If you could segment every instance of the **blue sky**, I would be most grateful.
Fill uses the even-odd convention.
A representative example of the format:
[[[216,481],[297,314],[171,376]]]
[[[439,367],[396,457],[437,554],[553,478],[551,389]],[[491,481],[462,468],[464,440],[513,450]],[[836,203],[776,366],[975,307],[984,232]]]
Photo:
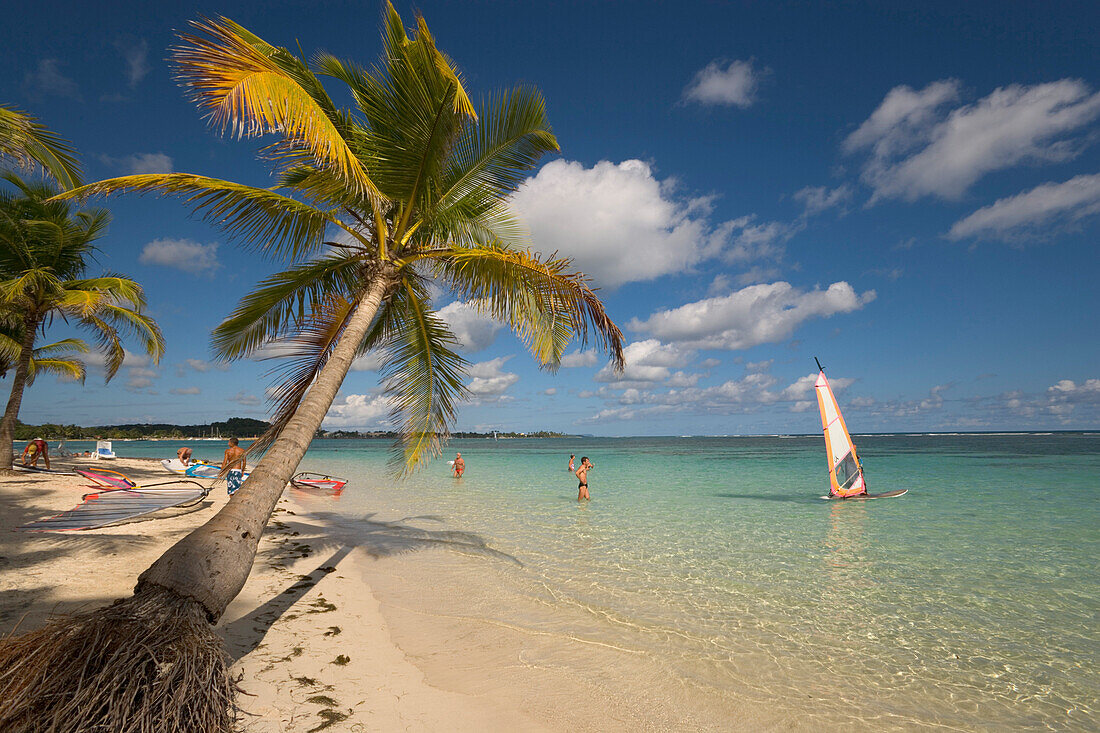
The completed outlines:
[[[815,354],[825,364],[853,431],[1100,428],[1100,350],[1097,339],[1100,209],[1100,7],[1094,3],[847,3],[841,8],[792,3],[425,3],[418,3],[440,45],[462,68],[472,97],[523,81],[542,88],[563,153],[546,159],[512,201],[539,250],[569,255],[596,279],[610,312],[627,334],[628,370],[616,377],[595,353],[572,353],[557,374],[540,372],[515,338],[443,293],[438,303],[465,345],[474,399],[460,409],[459,429],[557,430],[605,435],[795,433],[820,429],[810,380]],[[30,111],[80,149],[90,180],[141,171],[185,171],[270,186],[269,171],[254,158],[258,142],[224,139],[208,128],[173,80],[166,58],[175,31],[200,14],[229,16],[275,44],[371,62],[378,53],[381,4],[371,3],[23,3],[8,7],[0,39],[0,101]],[[42,379],[25,396],[22,419],[95,424],[138,421],[203,422],[238,415],[264,417],[268,363],[211,364],[208,334],[250,287],[277,266],[238,249],[174,200],[125,196],[96,201],[113,211],[99,264],[142,281],[169,345],[159,367],[135,356],[109,386],[94,371],[83,386]],[[367,358],[348,377],[325,426],[373,429],[383,424],[387,406]],[[414,7],[397,4],[410,24]]]

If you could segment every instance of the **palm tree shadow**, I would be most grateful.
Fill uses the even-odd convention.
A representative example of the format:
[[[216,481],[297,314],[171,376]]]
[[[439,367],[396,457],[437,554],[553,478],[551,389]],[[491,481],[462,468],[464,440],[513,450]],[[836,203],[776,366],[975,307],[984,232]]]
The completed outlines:
[[[221,626],[220,631],[226,642],[227,650],[233,663],[255,650],[264,639],[269,629],[298,601],[300,597],[314,586],[327,574],[334,571],[339,562],[350,553],[353,547],[345,544],[308,574],[300,576],[298,580],[265,603],[240,617],[234,621]]]
[[[422,521],[443,522],[443,518],[436,515],[411,516],[391,521],[374,520],[376,513],[370,513],[358,519],[352,519],[336,514],[318,512],[311,515],[327,522],[329,526],[348,532],[344,541],[353,543],[362,548],[372,558],[377,559],[436,547],[470,555],[486,557],[507,562],[522,567],[523,563],[514,556],[491,547],[485,539],[476,533],[458,530],[430,530],[407,525],[407,522],[418,520]]]

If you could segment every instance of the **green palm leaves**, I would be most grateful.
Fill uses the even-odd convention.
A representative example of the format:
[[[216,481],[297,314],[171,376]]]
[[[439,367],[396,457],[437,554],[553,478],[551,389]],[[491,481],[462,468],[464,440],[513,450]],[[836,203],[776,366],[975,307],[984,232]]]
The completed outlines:
[[[81,184],[81,171],[73,149],[68,143],[47,129],[34,118],[23,112],[0,105],[0,158],[10,158],[24,168],[39,165],[66,190]]]
[[[229,361],[262,353],[280,355],[274,429],[259,445],[269,445],[295,415],[313,384],[345,376],[325,371],[337,344],[352,339],[357,354],[379,349],[383,357],[382,381],[402,436],[399,459],[407,471],[438,453],[465,393],[465,366],[456,337],[435,311],[429,281],[511,327],[543,367],[556,369],[568,343],[594,336],[618,367],[622,362],[622,336],[583,275],[572,271],[569,260],[533,254],[523,244],[523,229],[507,208],[507,199],[543,155],[558,149],[540,92],[527,86],[491,96],[474,106],[455,64],[439,50],[422,17],[411,35],[390,4],[383,23],[383,54],[369,69],[322,53],[309,63],[227,19],[197,21],[175,51],[178,74],[214,127],[238,136],[279,135],[264,152],[276,165],[277,185],[269,190],[188,174],[129,176],[95,183],[72,192],[74,196],[124,191],[177,194],[206,219],[249,246],[289,261],[287,269],[262,281],[212,334],[216,356]],[[338,110],[320,81],[324,76],[345,85],[355,106]]]

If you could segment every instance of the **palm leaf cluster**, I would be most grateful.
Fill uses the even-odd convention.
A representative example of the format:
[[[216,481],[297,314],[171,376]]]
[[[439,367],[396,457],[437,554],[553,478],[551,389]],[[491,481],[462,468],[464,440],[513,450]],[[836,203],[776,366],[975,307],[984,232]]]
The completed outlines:
[[[569,259],[536,254],[524,245],[522,228],[507,208],[507,199],[543,155],[558,149],[540,92],[523,85],[473,104],[454,62],[439,50],[422,17],[411,35],[392,5],[387,5],[383,26],[383,53],[375,64],[365,67],[321,53],[308,61],[267,42],[227,18],[201,19],[174,51],[178,75],[212,125],[238,137],[278,136],[262,150],[275,169],[276,186],[263,188],[183,173],[121,177],[78,188],[76,196],[124,191],[176,195],[244,246],[287,261],[287,268],[261,282],[213,332],[213,351],[223,361],[277,354],[274,428],[256,447],[269,445],[292,417],[372,285],[385,284],[384,296],[366,335],[356,332],[358,354],[381,349],[383,383],[400,430],[400,462],[408,470],[440,451],[459,402],[466,398],[465,366],[456,336],[437,312],[433,293],[450,294],[511,327],[543,367],[555,370],[568,344],[593,339],[622,368],[622,336],[583,274],[572,271]],[[353,105],[339,108],[322,83],[323,78],[342,84]]]
[[[64,188],[72,188],[81,184],[81,169],[70,144],[46,128],[33,117],[24,112],[0,105],[0,159],[7,158],[24,168],[41,167]]]

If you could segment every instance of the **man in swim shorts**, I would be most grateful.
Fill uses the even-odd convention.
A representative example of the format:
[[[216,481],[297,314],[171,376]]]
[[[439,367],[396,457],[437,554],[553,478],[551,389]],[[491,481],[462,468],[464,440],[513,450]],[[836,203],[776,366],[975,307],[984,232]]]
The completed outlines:
[[[228,440],[229,445],[224,454],[223,462],[221,467],[223,471],[228,470],[226,475],[227,483],[227,492],[231,496],[238,490],[243,483],[246,466],[245,451],[239,447],[239,441],[235,436]]]
[[[580,466],[577,470],[575,475],[577,476],[579,482],[578,489],[578,501],[585,500],[590,500],[587,478],[587,474],[590,469],[595,467],[587,457],[582,457]]]
[[[456,458],[453,464],[453,475],[455,478],[459,478],[463,475],[465,468],[465,464],[460,452],[456,454]]]

